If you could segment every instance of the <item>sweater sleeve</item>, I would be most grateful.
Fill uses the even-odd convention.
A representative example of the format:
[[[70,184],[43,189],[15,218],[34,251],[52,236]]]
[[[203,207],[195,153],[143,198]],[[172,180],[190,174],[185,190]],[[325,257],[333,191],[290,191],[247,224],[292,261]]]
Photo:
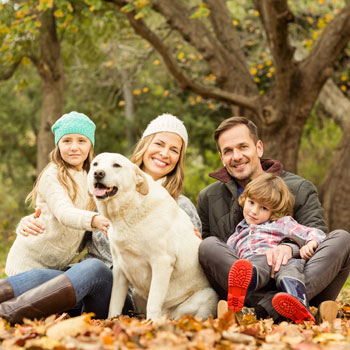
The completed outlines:
[[[60,223],[70,228],[82,230],[88,230],[92,229],[91,224],[92,219],[97,213],[80,209],[76,207],[70,198],[65,188],[60,184],[56,174],[52,167],[47,169],[47,171],[43,173],[38,185],[38,193],[45,202],[51,212]]]
[[[202,226],[202,235],[203,239],[204,239],[212,235],[210,231],[209,216],[208,197],[206,193],[205,189],[199,193],[199,195],[197,203],[197,210]]]
[[[312,240],[316,240],[319,244],[324,240],[326,236],[324,232],[316,228],[313,228],[305,226],[300,224],[291,217],[288,217],[287,225],[286,225],[288,232],[285,232],[289,235],[294,235],[306,241],[304,242],[306,243]]]
[[[110,249],[110,246],[108,238],[105,234],[100,231],[95,231],[93,232],[87,231],[84,238],[83,244],[87,249],[87,253],[84,255],[83,260],[90,258],[96,258],[102,261],[111,269],[113,265],[113,261]]]
[[[319,245],[326,237],[325,233],[322,231],[315,228],[308,228],[308,230],[306,242],[307,243],[312,240],[314,240],[318,242]]]
[[[201,221],[197,212],[196,208],[189,198],[183,195],[180,195],[178,199],[178,203],[179,207],[185,211],[190,218],[193,224],[199,231],[200,232],[202,232],[202,226]]]

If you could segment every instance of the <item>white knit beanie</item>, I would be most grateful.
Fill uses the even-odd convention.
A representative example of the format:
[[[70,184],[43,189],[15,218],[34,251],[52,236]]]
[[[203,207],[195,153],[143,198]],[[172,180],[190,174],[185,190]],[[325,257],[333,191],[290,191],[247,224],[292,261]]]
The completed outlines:
[[[152,120],[148,125],[143,133],[142,138],[156,133],[165,132],[170,132],[174,133],[178,135],[183,139],[185,146],[185,151],[188,143],[188,136],[186,128],[183,122],[175,116],[165,113]]]

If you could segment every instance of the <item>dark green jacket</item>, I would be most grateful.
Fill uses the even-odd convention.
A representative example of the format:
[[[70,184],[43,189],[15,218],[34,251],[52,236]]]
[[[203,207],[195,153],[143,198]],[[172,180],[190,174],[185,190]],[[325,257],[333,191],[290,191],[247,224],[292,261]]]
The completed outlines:
[[[237,184],[227,171],[225,166],[217,171],[208,175],[218,180],[218,181],[206,187],[200,192],[198,201],[197,208],[202,224],[202,237],[216,236],[225,242],[228,238],[235,230],[236,226],[243,218],[242,208],[239,205],[238,201]],[[323,209],[321,206],[315,186],[309,181],[295,174],[284,171],[282,164],[278,161],[267,159],[262,159],[261,163],[264,171],[281,176],[286,183],[295,198],[294,213],[293,217],[301,224],[310,227],[314,227],[327,232],[327,228],[323,216]]]

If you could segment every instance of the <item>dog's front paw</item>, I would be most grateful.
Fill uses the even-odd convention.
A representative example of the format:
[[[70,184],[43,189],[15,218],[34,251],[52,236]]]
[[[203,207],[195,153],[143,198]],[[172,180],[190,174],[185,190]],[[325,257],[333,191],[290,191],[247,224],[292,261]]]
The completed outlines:
[[[156,310],[158,311],[147,311],[147,319],[151,319],[153,321],[157,320],[161,318],[162,314],[160,310]]]
[[[152,323],[155,328],[161,327],[162,326],[167,323],[168,320],[169,322],[169,317],[164,315],[156,319],[152,319]]]
[[[108,316],[108,318],[112,318],[118,316],[115,312],[113,312],[109,311]]]
[[[108,318],[111,318],[116,317],[121,314],[121,312],[117,312],[119,311],[114,307],[110,307],[108,313]]]

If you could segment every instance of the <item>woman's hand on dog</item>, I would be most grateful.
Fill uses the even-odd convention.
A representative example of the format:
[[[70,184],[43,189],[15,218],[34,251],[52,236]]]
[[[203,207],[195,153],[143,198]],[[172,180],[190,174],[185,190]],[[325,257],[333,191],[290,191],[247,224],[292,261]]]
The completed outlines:
[[[110,227],[110,223],[104,216],[100,215],[95,215],[92,219],[92,220],[91,224],[92,228],[96,228],[101,231],[105,234],[107,235],[109,227]]]
[[[194,227],[194,232],[197,237],[202,240],[202,236],[197,227]]]
[[[22,234],[24,236],[28,236],[29,234],[33,235],[37,235],[43,233],[45,229],[44,225],[41,222],[38,218],[40,217],[41,213],[41,208],[36,208],[34,213],[24,218],[23,218],[18,227],[17,232],[18,233]]]

